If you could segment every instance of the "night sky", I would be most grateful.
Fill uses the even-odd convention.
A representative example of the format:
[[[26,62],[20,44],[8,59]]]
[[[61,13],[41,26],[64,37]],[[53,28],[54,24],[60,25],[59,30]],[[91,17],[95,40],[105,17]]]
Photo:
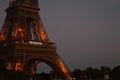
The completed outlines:
[[[71,71],[77,68],[82,69],[82,70],[87,68],[88,67],[100,68],[102,66],[108,66],[112,68],[118,65],[120,65],[120,0],[39,0],[39,7],[41,8],[40,13],[41,18],[48,35],[51,41],[56,43],[58,53]],[[5,18],[5,13],[4,8],[5,10],[8,6],[8,1],[10,0],[0,0],[0,26],[2,26],[4,18]]]

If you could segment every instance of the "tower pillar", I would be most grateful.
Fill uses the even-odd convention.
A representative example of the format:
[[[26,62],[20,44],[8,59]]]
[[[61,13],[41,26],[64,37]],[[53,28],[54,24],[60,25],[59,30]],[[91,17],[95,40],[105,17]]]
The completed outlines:
[[[38,6],[38,0],[10,0],[9,6],[6,10],[7,14],[0,33],[0,57],[6,64],[6,68],[9,70],[14,69],[12,70],[19,71],[23,71],[23,72],[31,74],[35,74],[36,72],[36,61],[41,62],[43,62],[49,65],[53,70],[62,72],[65,76],[69,78],[71,75],[70,71],[64,63],[61,58],[57,53],[55,43],[50,41],[44,27],[42,23],[42,21],[39,15],[39,10],[40,10]]]

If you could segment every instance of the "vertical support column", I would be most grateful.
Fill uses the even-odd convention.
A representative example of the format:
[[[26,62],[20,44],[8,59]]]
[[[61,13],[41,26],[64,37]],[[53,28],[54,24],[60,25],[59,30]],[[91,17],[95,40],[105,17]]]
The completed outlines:
[[[32,62],[30,65],[30,69],[29,67],[30,71],[30,74],[36,74],[36,67],[35,62]]]
[[[10,60],[8,63],[7,61],[6,68],[8,70],[12,70],[13,69],[12,64],[12,62]]]
[[[25,74],[30,75],[36,74],[37,66],[35,62],[36,61],[31,61],[33,62],[27,62],[29,63],[25,64],[24,69]]]
[[[23,71],[22,60],[22,59],[17,58],[15,61],[15,71]]]

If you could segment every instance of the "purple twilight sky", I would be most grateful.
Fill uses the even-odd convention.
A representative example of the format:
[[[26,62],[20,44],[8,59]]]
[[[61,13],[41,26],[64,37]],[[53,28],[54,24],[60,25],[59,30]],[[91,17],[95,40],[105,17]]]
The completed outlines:
[[[40,13],[41,18],[48,35],[51,41],[56,43],[58,53],[66,64],[70,69],[71,70],[78,68],[81,69],[85,69],[88,67],[94,67],[99,68],[104,65],[112,68],[118,65],[120,65],[120,0],[39,0],[39,7],[41,8]],[[4,9],[8,8],[8,4],[9,0],[0,0],[0,29],[2,26],[3,22],[5,18],[5,13]]]

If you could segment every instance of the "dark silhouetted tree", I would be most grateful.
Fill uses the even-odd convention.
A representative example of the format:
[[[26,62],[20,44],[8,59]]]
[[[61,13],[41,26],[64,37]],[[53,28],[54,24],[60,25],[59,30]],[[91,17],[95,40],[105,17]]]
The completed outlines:
[[[101,78],[104,79],[105,75],[109,75],[109,77],[110,79],[112,74],[110,73],[112,72],[111,68],[105,66],[101,66],[100,72],[101,74]]]
[[[118,66],[116,67],[112,70],[112,80],[120,80],[120,66]]]
[[[82,71],[79,69],[75,69],[72,73],[73,77],[77,80],[78,80],[82,79],[84,75]]]
[[[90,67],[85,70],[84,71],[88,77],[90,79],[95,80],[99,80],[100,78],[100,71],[98,69],[94,69]]]
[[[50,74],[50,78],[53,79],[61,79],[65,80],[66,78],[66,77],[62,72],[58,71],[51,71]]]

